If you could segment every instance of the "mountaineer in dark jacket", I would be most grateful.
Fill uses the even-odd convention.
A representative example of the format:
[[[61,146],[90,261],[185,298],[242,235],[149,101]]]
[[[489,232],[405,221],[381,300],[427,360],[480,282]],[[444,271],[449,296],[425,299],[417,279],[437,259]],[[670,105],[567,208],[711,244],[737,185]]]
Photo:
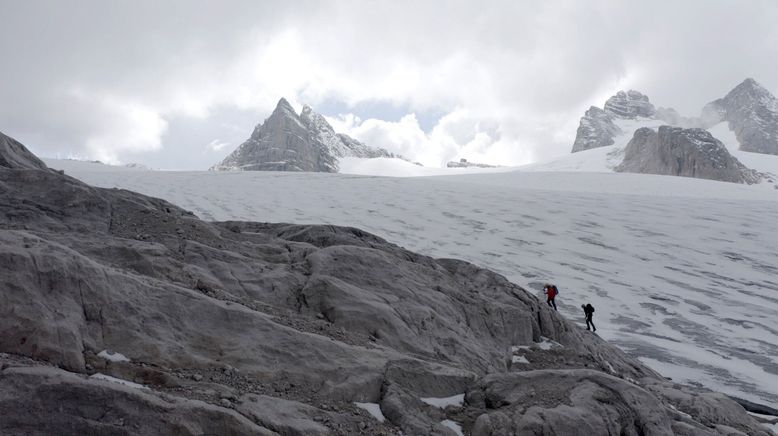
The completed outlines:
[[[593,323],[592,318],[593,314],[595,310],[593,306],[591,304],[587,303],[588,304],[582,305],[582,309],[584,310],[587,327],[587,330],[590,330],[590,324],[591,326],[591,330],[596,332],[596,328]]]

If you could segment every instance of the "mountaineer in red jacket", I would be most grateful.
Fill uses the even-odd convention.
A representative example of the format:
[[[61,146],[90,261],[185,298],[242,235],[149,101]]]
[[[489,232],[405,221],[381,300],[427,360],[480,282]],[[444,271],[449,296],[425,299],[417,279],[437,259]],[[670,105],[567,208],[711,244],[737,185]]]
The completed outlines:
[[[553,307],[556,311],[558,309],[555,302],[555,298],[559,293],[559,292],[556,286],[551,284],[546,284],[543,289],[545,294],[547,295],[547,301],[548,305]]]

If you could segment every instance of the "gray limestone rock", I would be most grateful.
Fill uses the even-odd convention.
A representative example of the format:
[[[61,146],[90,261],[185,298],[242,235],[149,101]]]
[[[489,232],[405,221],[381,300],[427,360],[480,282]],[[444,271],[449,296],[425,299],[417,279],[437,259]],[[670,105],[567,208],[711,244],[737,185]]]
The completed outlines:
[[[604,106],[604,110],[609,113],[618,118],[627,119],[633,119],[638,117],[651,118],[655,116],[655,108],[650,102],[647,96],[635,90],[630,90],[626,92],[621,91],[607,100]]]
[[[323,143],[314,139],[307,126],[303,124],[300,118],[289,103],[282,98],[269,118],[262,124],[257,126],[249,139],[245,142],[213,169],[220,170],[235,170],[337,172],[337,161],[328,151]]]
[[[208,434],[231,435],[276,435],[278,434],[254,423],[246,417],[234,411],[200,401],[181,398],[171,398],[151,390],[127,386],[111,381],[97,380],[50,367],[11,367],[0,371],[0,434],[36,436],[55,435],[81,435],[92,434],[125,436],[172,434],[194,436]]]
[[[299,116],[283,97],[269,118],[262,124],[257,126],[249,139],[242,144],[220,163],[211,168],[215,170],[305,171],[312,172],[338,172],[338,158],[349,157],[371,158],[376,157],[398,157],[384,149],[370,147],[343,134],[337,134],[324,117],[316,113],[306,105]]]
[[[740,150],[759,153],[772,154],[778,154],[778,99],[753,79],[748,78],[733,89],[724,97],[710,103],[703,108],[702,119],[708,127],[727,120],[730,129],[734,132],[740,145]]]
[[[620,91],[615,95],[609,98],[602,109],[593,106],[588,109],[580,121],[572,151],[573,153],[614,144],[614,137],[624,133],[614,121],[619,120],[629,120],[639,118],[655,118],[657,113],[654,107],[649,101],[648,97],[637,91],[629,90],[628,92]],[[663,115],[672,116],[668,111],[664,110]]]
[[[472,427],[472,436],[523,435],[537,435],[606,434],[658,436],[675,434],[698,435],[728,434],[713,429],[719,426],[748,434],[768,436],[769,432],[752,424],[752,420],[744,410],[734,407],[731,400],[725,405],[716,403],[726,399],[720,394],[714,399],[698,394],[689,396],[704,404],[692,406],[682,402],[687,394],[653,378],[648,379],[651,386],[646,388],[643,380],[623,379],[587,369],[569,370],[539,370],[486,376],[467,393],[466,403],[472,414],[478,416]],[[713,423],[706,420],[715,409],[724,413]],[[702,420],[690,419],[691,416],[700,416]]]
[[[592,106],[586,112],[580,121],[572,151],[573,153],[585,150],[612,145],[614,142],[614,136],[622,133],[621,129],[613,122],[613,116],[608,112],[599,108]]]
[[[671,391],[656,373],[604,341],[583,331],[525,290],[493,272],[459,260],[429,258],[404,249],[358,229],[330,226],[204,221],[170,203],[124,190],[94,188],[50,170],[28,168],[28,164],[3,155],[11,167],[0,167],[0,371],[1,434],[284,434],[453,434],[440,422],[446,417],[486,435],[505,428],[560,431],[575,428],[631,432],[644,422],[647,435],[656,428],[692,435],[704,424],[758,435],[763,433],[739,405],[694,391]],[[511,347],[553,340],[558,345],[548,350],[533,346],[528,373],[511,366]],[[465,407],[445,411],[422,404],[422,397],[447,397],[468,392]],[[382,424],[355,407],[354,402],[378,403],[388,419]],[[96,371],[146,387],[140,388],[85,377]],[[520,380],[536,381],[552,401],[539,401]],[[673,414],[656,406],[672,397],[688,415]],[[649,393],[628,380],[644,380],[658,386]],[[99,356],[106,349],[127,359],[114,362]],[[532,375],[553,368],[550,376]]]
[[[14,139],[0,132],[0,168],[17,168],[36,169],[43,170],[47,168],[43,162],[28,150],[20,143]]]
[[[236,408],[238,412],[256,421],[265,427],[285,435],[302,436],[323,436],[333,434],[328,428],[320,422],[336,418],[338,416],[302,403],[263,395],[248,394],[241,398],[240,403]]]
[[[625,149],[624,159],[615,171],[692,177],[738,183],[757,183],[761,178],[758,173],[747,168],[729,153],[724,145],[704,129],[685,129],[677,127],[661,126],[656,130],[649,128],[639,128]]]

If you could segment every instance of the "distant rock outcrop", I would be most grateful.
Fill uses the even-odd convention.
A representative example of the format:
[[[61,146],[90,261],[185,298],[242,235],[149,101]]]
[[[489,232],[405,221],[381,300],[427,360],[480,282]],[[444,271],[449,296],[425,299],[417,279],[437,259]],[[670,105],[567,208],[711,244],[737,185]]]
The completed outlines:
[[[459,162],[451,161],[447,163],[447,168],[469,168],[473,167],[478,168],[494,168],[498,167],[494,165],[470,162],[466,159],[462,158]]]
[[[740,146],[740,150],[757,153],[778,154],[778,99],[753,79],[748,78],[733,89],[724,97],[707,104],[703,109],[701,118],[707,126],[712,126],[722,121],[727,121],[730,128],[735,134]]]
[[[370,147],[344,134],[337,134],[323,116],[314,112],[309,106],[305,106],[299,116],[283,97],[269,118],[255,128],[250,138],[242,144],[220,163],[211,168],[212,170],[281,171],[338,172],[338,158],[349,157],[371,158],[378,157],[399,157],[383,149]]]
[[[454,421],[472,435],[545,434],[692,435],[736,434],[769,435],[737,403],[706,391],[669,382],[607,342],[567,320],[535,296],[496,273],[456,259],[430,259],[355,228],[245,222],[206,222],[170,203],[125,190],[96,188],[56,172],[29,167],[28,152],[18,144],[1,152],[0,199],[0,435],[159,435],[382,435],[403,434],[449,436],[455,434],[443,421]],[[463,404],[442,409],[425,404],[420,398],[444,398],[465,394]],[[354,402],[365,403],[387,420],[379,421]],[[277,121],[296,131],[292,121]]]
[[[726,147],[706,130],[697,128],[687,129],[677,127],[661,126],[656,130],[649,128],[641,128],[635,131],[633,138],[625,148],[623,161],[615,171],[651,174],[681,176],[748,184],[757,183],[761,177],[756,171],[748,169],[727,151]]]

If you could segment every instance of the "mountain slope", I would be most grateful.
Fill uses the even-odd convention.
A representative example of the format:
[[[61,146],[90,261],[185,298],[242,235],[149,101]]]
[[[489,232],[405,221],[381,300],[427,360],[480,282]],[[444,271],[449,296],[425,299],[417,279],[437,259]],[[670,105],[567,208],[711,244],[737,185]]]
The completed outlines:
[[[536,171],[414,178],[358,177],[332,174],[160,172],[118,174],[72,170],[78,177],[100,186],[128,188],[167,199],[210,219],[235,219],[303,223],[318,222],[359,227],[421,253],[437,257],[461,258],[492,269],[526,288],[539,290],[545,280],[560,285],[559,310],[571,319],[580,320],[580,303],[590,301],[596,308],[597,333],[677,381],[707,386],[736,396],[767,404],[778,403],[778,333],[771,322],[778,315],[773,260],[778,254],[778,237],[773,230],[778,210],[778,196],[770,184],[747,185],[688,178],[621,173],[571,172],[575,165],[586,171],[605,166],[609,147],[568,155],[553,164],[560,172],[538,165]],[[778,157],[745,153],[766,158]]]
[[[0,132],[0,168],[14,168],[37,169],[43,170],[47,168],[43,162],[30,152],[20,143],[14,139]]]
[[[355,228],[244,222],[208,223],[165,201],[122,190],[95,188],[53,171],[0,168],[0,217],[0,279],[6,292],[0,294],[0,378],[3,433],[48,434],[112,433],[117,434],[360,434],[454,434],[443,420],[455,421],[476,436],[544,429],[587,428],[595,434],[712,435],[711,424],[759,435],[767,434],[740,406],[720,395],[670,383],[607,343],[577,327],[528,292],[499,275],[463,261],[422,256]],[[426,406],[419,398],[443,398],[464,394],[462,407],[442,410]],[[544,396],[526,395],[522,378],[543,380]],[[388,421],[376,422],[354,402],[374,404]],[[527,406],[538,414],[525,417],[514,409]],[[210,173],[210,177],[233,178],[234,174]]]
[[[299,116],[283,97],[269,118],[262,124],[257,126],[249,139],[242,144],[220,163],[210,169],[217,170],[301,171],[316,172],[337,172],[339,168],[338,159],[346,157],[372,158],[379,157],[397,157],[381,148],[372,148],[343,134],[337,134],[323,116],[314,112],[309,106],[305,106]]]

